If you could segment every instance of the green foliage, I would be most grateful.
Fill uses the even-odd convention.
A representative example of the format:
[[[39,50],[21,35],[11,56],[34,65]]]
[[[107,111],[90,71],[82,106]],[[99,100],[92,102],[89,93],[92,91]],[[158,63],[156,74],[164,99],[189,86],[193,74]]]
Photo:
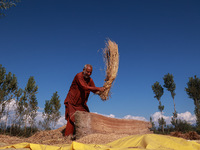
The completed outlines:
[[[46,130],[50,130],[51,128],[55,128],[56,125],[60,117],[60,113],[59,110],[61,106],[60,101],[57,90],[51,98],[51,100],[45,102],[45,107],[43,115],[44,119],[44,121],[40,120],[39,124],[36,124],[35,120],[37,113],[38,107],[38,103],[36,95],[38,91],[38,86],[37,86],[33,76],[30,77],[24,90],[20,88],[18,88],[18,84],[16,76],[10,72],[6,75],[6,70],[0,63],[0,133],[18,136],[21,136],[28,137],[38,131],[37,127],[39,127],[38,125],[42,123]],[[5,105],[10,104],[11,99],[15,99],[16,103],[16,109],[13,117],[8,116],[10,115],[9,107],[6,107],[9,109],[5,109]],[[9,117],[9,121],[10,125],[8,127],[7,124],[7,120]],[[1,118],[6,116],[6,122],[5,119],[2,122]],[[15,118],[12,120],[10,119]]]
[[[191,131],[193,128],[193,126],[185,120],[177,119],[176,121],[178,122],[176,123],[177,125],[175,129],[177,130],[175,131],[179,131],[185,133]]]
[[[170,125],[166,125],[164,129],[164,133],[163,132],[161,127],[159,127],[152,131],[155,133],[158,134],[169,134],[172,132],[176,132],[187,133],[191,131],[195,131],[198,132],[198,129],[197,128],[186,121],[185,120],[177,119],[177,127],[175,128],[174,126]]]
[[[163,96],[164,91],[162,87],[159,83],[159,82],[156,81],[154,84],[153,86],[152,84],[152,89],[155,95],[154,98],[156,98],[159,102],[159,104],[158,108],[162,114],[163,109],[164,111],[164,107],[165,106],[161,105],[161,101],[160,101],[162,94]]]
[[[4,81],[5,83],[6,70],[0,63],[0,107],[1,105],[0,112],[0,122],[3,115],[4,115],[5,105],[4,100],[5,102],[4,96],[5,98],[5,91],[3,87]]]
[[[164,105],[161,105],[161,101],[159,101],[158,111],[159,109],[161,113],[164,109]]]
[[[53,94],[53,95],[50,101],[50,102],[52,106],[52,116],[51,114],[52,117],[53,127],[54,129],[58,121],[61,116],[59,110],[61,106],[59,97],[57,91],[54,93]]]
[[[51,127],[51,121],[52,107],[49,100],[46,100],[45,102],[45,106],[43,114],[44,121],[39,123],[41,124],[41,125],[43,129],[48,130],[52,129],[51,128],[50,125]]]
[[[176,132],[174,131],[185,133],[192,131],[197,131],[197,128],[196,128],[186,121],[187,120],[176,119],[176,126],[169,125],[165,126],[164,134],[170,134],[170,132]],[[159,128],[158,128],[153,132],[156,133],[161,133],[163,134],[161,127]]]
[[[14,73],[13,76],[11,72],[9,72],[6,76],[5,83],[4,81],[3,88],[5,92],[6,100],[9,100],[16,96],[16,95],[18,88],[17,78],[16,77]]]
[[[162,94],[163,96],[164,91],[162,87],[159,83],[157,80],[154,84],[153,86],[152,84],[152,89],[155,95],[154,98],[156,98],[159,102],[158,110],[159,109],[162,115],[162,113],[163,109],[164,111],[164,107],[165,106],[161,105],[161,101],[160,101]],[[162,128],[162,132],[164,133],[164,127],[166,124],[166,123],[163,117],[162,117],[158,119],[159,124]]]
[[[21,90],[18,92],[21,92],[21,95],[23,92],[23,94],[17,102],[17,106],[16,113],[18,117],[16,118],[18,118],[18,122],[17,123],[19,126],[20,128],[24,123],[24,118],[26,111],[26,107],[27,109],[28,105],[26,101],[27,101],[26,92]]]
[[[38,86],[37,86],[33,76],[31,76],[28,81],[27,86],[26,84],[24,96],[26,97],[23,99],[27,101],[24,101],[24,105],[25,107],[23,108],[26,108],[25,113],[25,126],[27,126],[27,120],[28,122],[31,126],[32,128],[35,122],[35,119],[37,115],[38,106],[37,106],[38,104],[36,96],[38,90]]]
[[[16,125],[20,130],[22,126],[25,128],[25,135],[27,135],[26,132],[27,126],[24,127],[24,122],[26,122],[28,117],[29,118],[30,118],[29,122],[31,125],[30,129],[32,133],[33,123],[37,114],[37,108],[38,110],[37,104],[37,100],[35,95],[37,92],[38,88],[35,84],[34,78],[32,77],[31,76],[24,91],[18,87],[17,77],[13,74],[10,71],[7,75],[5,68],[0,65],[0,107],[1,105],[0,112],[0,120],[4,115],[5,119],[1,122],[0,131],[4,133],[9,132],[7,131],[9,127],[9,131],[11,135],[13,131],[14,132],[12,128]],[[15,99],[17,107],[15,111],[14,116],[10,117],[10,105],[9,105],[12,99]],[[9,123],[13,125],[7,126],[8,119],[9,117]],[[7,106],[7,109],[5,109],[5,106]]]
[[[159,127],[163,128],[162,129],[163,134],[164,132],[164,127],[166,126],[166,122],[164,118],[162,117],[158,119]]]
[[[177,114],[175,106],[175,103],[174,98],[176,94],[175,93],[176,85],[173,78],[174,78],[173,75],[168,73],[169,74],[166,74],[163,78],[164,81],[164,85],[163,86],[170,92],[173,99],[174,106],[174,110],[173,114],[172,123],[175,127],[176,129],[176,125],[177,121],[176,123]]]
[[[2,67],[1,63],[0,65],[0,86],[4,83],[6,71],[7,70],[3,67]]]
[[[197,120],[197,127],[200,128],[200,79],[195,76],[193,77],[195,78],[191,77],[190,76],[188,83],[187,82],[187,87],[185,88],[187,95],[188,93],[189,98],[193,99],[194,100],[195,108],[195,112],[194,110]]]
[[[154,84],[153,86],[152,84],[152,89],[155,95],[154,98],[156,98],[159,102],[160,100],[160,99],[162,96],[164,92],[162,87],[159,83],[159,82],[156,81]]]
[[[163,77],[164,83],[163,87],[164,85],[165,89],[166,87],[168,91],[171,92],[171,95],[173,99],[174,99],[174,98],[176,94],[175,93],[176,85],[173,78],[173,75],[168,73],[169,74],[167,74]]]
[[[194,100],[198,100],[199,102],[200,98],[200,79],[195,76],[193,77],[195,78],[191,77],[189,79],[189,83],[188,81],[187,86],[189,87],[185,88],[187,95],[188,93],[189,98],[193,99]]]
[[[31,76],[28,81],[27,86],[26,84],[25,90],[29,95],[33,94],[37,94],[38,88],[38,86],[37,86],[33,76]]]
[[[195,76],[193,77],[195,78],[189,78],[189,82],[187,84],[188,87],[186,88],[185,89],[190,99],[191,97],[194,101],[195,107],[195,112],[194,110],[197,120],[197,126],[195,127],[190,124],[186,121],[185,120],[177,119],[177,112],[175,108],[175,103],[174,101],[176,85],[173,78],[173,75],[168,73],[163,77],[164,83],[163,87],[167,88],[167,90],[171,92],[171,95],[173,99],[174,105],[174,109],[173,116],[171,120],[171,126],[166,126],[166,123],[163,117],[161,116],[162,117],[158,119],[159,127],[160,128],[154,128],[154,123],[152,122],[152,118],[150,118],[150,122],[152,123],[152,130],[156,133],[168,134],[171,132],[176,131],[183,132],[195,131],[198,133],[200,133],[200,79]],[[152,89],[155,95],[154,98],[156,98],[159,102],[158,110],[159,109],[161,113],[162,116],[162,111],[164,110],[164,106],[162,105],[160,99],[164,92],[162,86],[158,83],[160,82],[155,82],[153,86],[152,84]]]
[[[150,129],[150,130],[155,132],[156,130],[155,124],[152,120],[152,117],[150,117],[150,122],[152,126]]]
[[[0,0],[0,16],[5,16],[4,10],[6,10],[14,6],[16,6],[16,3],[20,2],[20,0]]]
[[[24,133],[25,129],[13,124],[12,126],[7,127],[5,133],[3,134],[8,134],[12,136],[25,137],[27,138],[31,136],[40,130],[36,127],[31,128],[29,127],[26,128],[26,134],[25,131]],[[0,128],[0,133],[1,133],[3,132],[2,128]]]
[[[40,123],[45,130],[48,130],[52,128],[56,128],[55,127],[60,117],[60,113],[59,110],[61,106],[59,98],[57,91],[53,94],[53,95],[50,101],[46,100],[45,102],[45,106],[43,114],[44,122],[42,122]]]
[[[1,107],[0,112],[0,121],[4,115],[5,116],[5,120],[1,122],[3,123],[1,124],[4,129],[4,133],[7,127],[7,123],[8,119],[10,116],[10,106],[9,104],[11,100],[15,98],[18,90],[18,85],[16,76],[10,72],[7,75],[5,68],[0,65],[0,103]],[[15,121],[10,119],[10,122]],[[7,106],[7,109],[4,108]]]

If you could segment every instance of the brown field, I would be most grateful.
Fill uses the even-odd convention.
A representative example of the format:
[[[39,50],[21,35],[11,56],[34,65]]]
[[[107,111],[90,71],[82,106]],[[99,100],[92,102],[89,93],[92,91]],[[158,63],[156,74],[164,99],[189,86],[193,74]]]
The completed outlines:
[[[55,130],[45,131],[41,131],[28,138],[24,138],[20,137],[5,135],[0,135],[0,147],[7,146],[11,145],[25,142],[38,144],[53,145],[57,146],[61,146],[64,144],[71,144],[72,142],[71,140],[63,136],[62,132],[65,127],[66,126],[64,126],[60,128]],[[113,141],[123,137],[128,136],[127,134],[111,134],[107,135],[103,134],[90,134],[75,141],[86,144],[105,144]]]
[[[17,136],[0,135],[0,147],[8,146],[11,145],[25,142],[38,144],[53,145],[57,146],[61,146],[65,144],[71,144],[72,142],[71,140],[65,137],[64,138],[62,133],[65,127],[66,126],[64,126],[60,128],[55,130],[45,131],[41,131],[28,138],[16,137]],[[113,141],[123,137],[130,136],[126,134],[91,134],[86,136],[85,136],[75,141],[86,144],[106,144]],[[188,140],[194,140],[198,142],[199,143],[200,136],[197,134],[193,132],[185,134],[182,134],[178,132],[176,132],[171,134],[171,136],[174,136],[184,138]]]

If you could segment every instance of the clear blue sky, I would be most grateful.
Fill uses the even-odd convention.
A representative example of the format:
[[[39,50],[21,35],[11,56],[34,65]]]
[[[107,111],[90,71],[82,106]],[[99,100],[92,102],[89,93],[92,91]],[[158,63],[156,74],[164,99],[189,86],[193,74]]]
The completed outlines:
[[[102,86],[105,74],[102,53],[102,48],[104,48],[106,39],[109,38],[117,43],[119,47],[120,58],[119,71],[116,80],[112,89],[112,96],[109,101],[104,102],[96,95],[91,94],[88,103],[91,112],[95,112],[108,115],[113,114],[119,118],[126,116],[124,115],[142,116],[149,120],[150,115],[158,111],[158,102],[155,98],[151,87],[157,80],[163,86],[163,76],[168,73],[173,74],[176,85],[176,91],[175,102],[178,113],[182,113],[188,111],[194,114],[194,107],[193,100],[188,98],[185,88],[189,78],[195,75],[200,78],[200,71],[199,67],[200,61],[200,0],[110,0],[42,0],[22,0],[17,6],[6,11],[6,17],[0,18],[0,63],[5,67],[7,71],[16,74],[20,87],[24,89],[30,76],[34,76],[39,89],[37,96],[40,108],[44,108],[45,100],[49,100],[54,92],[57,91],[60,97],[62,106],[60,111],[64,115],[64,107],[63,103],[75,74],[82,71],[84,64],[88,63],[94,66],[92,77],[97,86]],[[173,112],[173,102],[169,92],[165,90],[160,102],[165,106],[165,115],[171,116]]]

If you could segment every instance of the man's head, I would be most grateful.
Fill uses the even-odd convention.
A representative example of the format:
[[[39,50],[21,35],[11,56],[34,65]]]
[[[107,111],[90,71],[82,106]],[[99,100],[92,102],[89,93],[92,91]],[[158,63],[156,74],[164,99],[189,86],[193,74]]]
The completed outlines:
[[[83,72],[84,78],[89,78],[91,76],[92,72],[92,65],[88,64],[86,64],[83,69]]]

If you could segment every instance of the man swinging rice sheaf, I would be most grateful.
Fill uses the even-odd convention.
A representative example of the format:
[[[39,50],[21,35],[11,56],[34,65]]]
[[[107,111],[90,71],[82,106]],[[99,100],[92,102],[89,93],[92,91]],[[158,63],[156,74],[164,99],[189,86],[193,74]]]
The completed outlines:
[[[99,91],[102,92],[106,89],[103,87],[96,87],[91,77],[90,77],[92,73],[92,67],[90,64],[86,64],[83,69],[83,71],[77,74],[76,75],[73,80],[70,88],[66,98],[64,102],[65,106],[65,118],[67,121],[67,123],[65,131],[65,136],[67,136],[72,139],[74,139],[74,121],[75,123],[74,113],[77,111],[84,111],[89,112],[89,107],[88,109],[87,103],[90,92],[91,90],[94,94],[95,93]]]

